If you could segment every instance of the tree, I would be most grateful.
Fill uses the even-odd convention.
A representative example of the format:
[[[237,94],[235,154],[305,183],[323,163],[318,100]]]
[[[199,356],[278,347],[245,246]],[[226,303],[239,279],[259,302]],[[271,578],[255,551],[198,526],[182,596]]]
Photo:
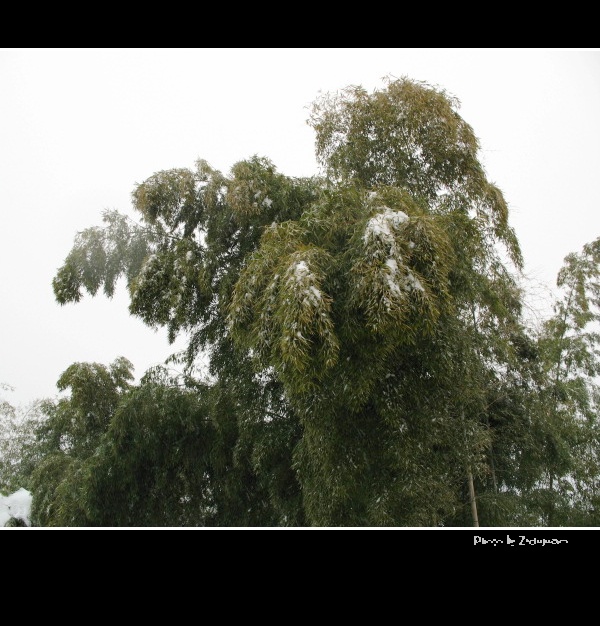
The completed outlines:
[[[329,185],[300,219],[272,226],[263,236],[259,250],[251,255],[236,285],[228,316],[233,336],[244,349],[253,351],[263,368],[273,367],[302,419],[304,434],[297,451],[305,504],[313,524],[442,524],[464,500],[461,484],[488,470],[490,437],[486,413],[486,380],[499,366],[498,329],[518,327],[520,294],[495,245],[501,243],[518,270],[521,256],[501,192],[487,180],[477,157],[478,141],[455,110],[456,102],[437,90],[404,79],[370,95],[360,88],[350,88],[337,97],[325,97],[314,106],[311,122],[317,133],[317,151],[329,176]]]
[[[16,426],[15,422],[16,408],[6,400],[0,397],[0,493],[4,492],[9,493],[13,490],[13,467],[17,461],[15,458],[14,449],[21,447],[15,444],[15,436]],[[9,391],[13,388],[3,383],[0,386],[0,390],[5,391]]]
[[[26,478],[34,496],[33,524],[47,526],[241,526],[298,524],[293,474],[282,441],[287,441],[286,423],[248,426],[253,438],[239,436],[232,399],[218,387],[200,383],[182,384],[180,377],[170,375],[163,366],[149,370],[138,385],[128,384],[131,364],[121,358],[108,367],[95,363],[78,363],[70,366],[60,378],[60,387],[71,391],[70,395],[44,405],[46,420],[36,428],[34,446],[37,462]]]
[[[600,372],[600,335],[597,330],[600,316],[600,238],[585,245],[580,253],[572,253],[567,256],[557,278],[557,286],[562,294],[554,306],[554,316],[546,321],[538,340],[542,363],[541,380],[533,408],[536,419],[537,458],[542,460],[543,474],[530,488],[531,507],[537,510],[544,525],[596,526],[599,522],[600,504],[598,489],[600,485],[600,459],[598,455],[600,436],[598,417],[600,394],[598,379]]]
[[[124,393],[111,418],[110,424],[95,452],[84,464],[79,481],[79,499],[86,512],[86,524],[105,526],[186,526],[207,525],[213,519],[215,510],[209,463],[212,441],[205,399],[199,389],[184,391],[170,383],[165,372],[153,371],[152,376],[147,375],[140,385]]]
[[[184,330],[191,336],[186,352],[171,359],[184,365],[185,400],[160,388],[140,387],[114,414],[106,435],[113,438],[96,461],[120,458],[118,432],[127,432],[140,456],[170,422],[170,407],[180,401],[211,422],[197,448],[200,491],[213,499],[198,499],[193,514],[198,523],[237,525],[462,525],[514,519],[520,514],[513,501],[519,487],[518,455],[528,444],[528,390],[533,387],[537,364],[536,348],[521,319],[522,294],[515,279],[523,262],[503,194],[487,177],[478,157],[479,143],[470,126],[458,114],[458,101],[439,89],[403,77],[370,94],[358,86],[317,100],[310,116],[324,176],[300,179],[282,176],[268,159],[256,157],[235,164],[227,177],[199,159],[194,170],[180,169],[158,172],[133,190],[133,206],[141,218],[138,224],[114,212],[104,213],[104,227],[83,230],[52,283],[59,303],[78,302],[85,292],[113,294],[118,277],[124,276],[131,296],[130,311],[151,326],[166,326],[171,339]],[[201,354],[206,356],[211,384],[195,387],[194,367]],[[169,398],[158,421],[150,397]],[[134,433],[147,422],[155,433],[144,440]],[[144,417],[137,423],[125,407]],[[203,398],[195,408],[194,392]]]
[[[36,401],[25,407],[14,406],[6,400],[0,398],[0,493],[8,494],[27,487],[27,479],[38,460],[35,447],[36,435],[36,430],[43,419],[43,401]],[[0,390],[11,391],[11,387],[5,384],[0,384]]]
[[[64,526],[85,526],[87,521],[79,487],[79,482],[87,460],[94,455],[109,425],[120,398],[129,389],[132,376],[132,364],[121,356],[108,367],[95,363],[74,363],[60,377],[57,385],[60,391],[70,390],[70,395],[55,402],[49,401],[42,406],[46,417],[37,428],[35,449],[39,460],[31,473],[28,483],[33,494],[32,521],[35,525]]]
[[[234,481],[228,488],[228,513],[222,517],[230,525],[273,525],[302,523],[303,517],[298,511],[298,485],[291,467],[291,451],[298,436],[298,425],[275,376],[267,372],[257,374],[248,355],[234,350],[226,325],[227,306],[247,253],[255,249],[265,226],[300,214],[317,193],[317,180],[288,178],[278,174],[268,160],[255,158],[234,165],[230,180],[200,160],[195,171],[179,170],[158,173],[137,187],[133,195],[134,205],[143,218],[140,226],[115,213],[105,213],[105,228],[91,228],[78,235],[75,245],[53,282],[57,300],[62,303],[80,300],[83,289],[95,295],[102,284],[107,295],[112,295],[118,276],[125,275],[131,295],[131,311],[152,326],[167,326],[171,339],[181,330],[189,331],[191,336],[186,355],[175,355],[172,361],[183,362],[187,381],[200,351],[210,351],[210,375],[218,378],[214,394],[214,410],[219,419],[217,429],[228,446],[218,454],[225,482]],[[247,501],[255,491],[249,484],[258,482],[277,499],[277,515],[260,516]],[[275,472],[257,479],[256,468],[264,466]],[[274,431],[288,439],[272,441]],[[267,447],[263,442],[263,437],[272,440]]]

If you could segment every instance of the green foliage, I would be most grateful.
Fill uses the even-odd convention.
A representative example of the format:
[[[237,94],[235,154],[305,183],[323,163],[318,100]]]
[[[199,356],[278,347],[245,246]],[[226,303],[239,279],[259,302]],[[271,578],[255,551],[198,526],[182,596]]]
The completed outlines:
[[[74,363],[62,374],[57,383],[58,388],[63,391],[69,390],[71,394],[54,402],[48,401],[43,404],[42,409],[46,416],[36,429],[35,451],[39,461],[31,473],[29,485],[33,495],[32,520],[34,524],[57,526],[86,526],[87,518],[83,507],[80,483],[86,461],[95,454],[104,437],[121,397],[130,387],[133,365],[121,356],[108,367],[95,363]]]
[[[103,213],[103,220],[106,226],[89,228],[78,234],[73,248],[53,280],[53,288],[57,300],[61,305],[70,302],[79,302],[83,296],[82,288],[92,295],[97,293],[101,285],[105,294],[110,298],[114,293],[117,279],[124,273],[130,285],[133,278],[139,271],[148,252],[149,240],[149,233],[135,224],[131,224],[126,217],[113,211]]]
[[[86,525],[86,517],[81,502],[81,496],[77,480],[79,478],[82,461],[72,457],[64,452],[54,451],[45,454],[32,473],[30,480],[31,492],[33,496],[32,507],[32,526],[56,526],[61,527]]]
[[[115,410],[121,394],[129,387],[129,382],[132,378],[132,363],[121,357],[108,367],[95,363],[74,363],[62,374],[57,383],[58,390],[70,390],[70,396],[46,405],[47,419],[42,426],[42,432],[48,447],[55,450],[68,453],[70,457],[80,457],[89,455],[96,447],[100,438],[107,428],[111,417]]]
[[[97,364],[76,364],[77,380],[70,397],[46,405],[47,419],[37,431],[37,446],[40,459],[27,480],[34,497],[32,516],[34,525],[53,526],[221,526],[288,525],[302,524],[298,486],[291,468],[291,445],[298,436],[293,422],[281,416],[257,420],[253,415],[255,399],[237,409],[247,424],[241,429],[234,411],[240,406],[239,396],[235,402],[224,389],[198,384],[186,389],[162,367],[149,371],[138,386],[122,385],[122,379],[105,375],[119,371],[126,380],[129,371],[124,360],[118,359],[109,369]],[[103,404],[102,432],[90,419],[76,425],[74,417],[88,409],[89,396],[111,396],[114,402]],[[73,381],[73,366],[60,379]],[[69,424],[71,437],[65,441],[63,428]],[[82,400],[81,389],[92,392]]]
[[[361,87],[349,87],[337,95],[327,94],[314,104],[310,122],[317,135],[317,154],[334,179],[356,178],[367,186],[384,185],[406,188],[413,195],[434,201],[445,188],[455,188],[480,168],[477,158],[478,142],[472,130],[456,112],[458,101],[424,83],[401,79],[388,81],[386,88],[369,94]]]
[[[131,364],[122,358],[109,366],[75,363],[59,378],[59,388],[72,390],[70,396],[45,406],[47,418],[36,433],[37,466],[29,477],[34,493],[34,522],[51,525],[376,526],[463,526],[473,524],[470,485],[474,486],[481,525],[581,523],[596,519],[597,452],[597,335],[589,327],[597,322],[599,242],[570,257],[558,280],[566,294],[538,340],[524,325],[521,315],[523,297],[515,277],[523,263],[504,195],[487,177],[478,156],[479,141],[458,112],[458,101],[439,89],[403,77],[370,94],[358,86],[318,99],[308,120],[316,133],[316,151],[326,177],[297,179],[281,175],[267,158],[255,157],[235,163],[227,176],[199,160],[194,168],[160,171],[136,187],[131,197],[140,224],[116,213],[104,213],[104,227],[83,230],[52,283],[61,305],[102,290],[110,297],[122,276],[131,296],[130,311],[152,327],[167,327],[171,341],[183,330],[190,336],[186,352],[171,359],[184,365],[183,375],[173,378],[162,367],[148,373],[139,385],[131,385]],[[206,358],[210,382],[195,381],[193,367]]]
[[[124,397],[114,415],[104,440],[86,466],[83,501],[89,518],[95,525],[138,526],[185,526],[204,525],[212,519],[214,506],[211,490],[208,458],[212,442],[204,399],[201,394],[154,383],[145,383]]]
[[[39,459],[37,451],[36,433],[40,423],[43,419],[42,402],[34,402],[26,407],[16,407],[0,397],[0,493],[10,494],[22,487],[27,488],[28,478]],[[4,391],[11,391],[12,387],[0,383],[0,389]]]
[[[361,87],[349,87],[336,95],[326,94],[314,103],[309,121],[316,133],[317,156],[331,178],[337,181],[355,181],[367,188],[386,186],[404,189],[414,198],[422,201],[434,212],[461,212],[476,216],[487,236],[497,238],[506,244],[515,263],[521,264],[521,256],[516,238],[508,223],[508,208],[500,190],[487,180],[482,166],[478,159],[479,142],[470,127],[458,114],[459,101],[445,92],[420,82],[402,78],[387,81],[387,87],[369,94]]]
[[[572,253],[567,256],[557,278],[557,285],[562,294],[554,306],[555,315],[545,323],[538,341],[543,367],[541,382],[533,407],[538,427],[538,453],[545,473],[531,490],[536,497],[535,504],[544,523],[550,525],[598,525],[600,512],[598,495],[600,458],[598,452],[600,446],[598,416],[600,393],[598,378],[600,374],[599,346],[600,300],[600,238],[585,245],[580,253]]]
[[[240,275],[229,310],[229,327],[236,343],[254,355],[260,368],[272,367],[300,417],[304,432],[294,456],[309,521],[324,525],[390,523],[443,524],[462,500],[462,478],[470,467],[483,477],[489,471],[487,453],[492,441],[484,395],[494,382],[493,372],[505,366],[506,351],[494,348],[505,329],[518,326],[519,293],[494,244],[501,241],[518,266],[520,254],[501,192],[488,182],[476,157],[477,141],[445,95],[423,85],[398,80],[370,97],[361,89],[350,89],[337,98],[324,97],[314,108],[311,122],[317,132],[317,150],[332,182],[298,219],[270,227]],[[391,396],[395,401],[386,407],[380,399]],[[436,495],[430,503],[426,493],[433,489]],[[402,380],[402,394],[392,386]],[[420,398],[435,396],[432,405]]]

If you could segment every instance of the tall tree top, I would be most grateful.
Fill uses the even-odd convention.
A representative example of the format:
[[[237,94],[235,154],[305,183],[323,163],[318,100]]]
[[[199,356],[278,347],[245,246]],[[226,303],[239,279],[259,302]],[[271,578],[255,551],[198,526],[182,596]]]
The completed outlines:
[[[309,122],[316,133],[316,151],[318,160],[332,181],[353,181],[370,188],[384,185],[406,189],[415,199],[423,201],[434,212],[445,212],[459,207],[475,215],[485,226],[491,236],[505,244],[512,261],[518,266],[522,265],[521,253],[514,233],[508,224],[508,207],[499,189],[487,180],[483,167],[478,158],[479,142],[472,129],[458,113],[459,101],[444,91],[426,83],[405,78],[395,79],[387,78],[385,88],[368,93],[362,86],[351,86],[334,94],[325,94],[314,102]]]

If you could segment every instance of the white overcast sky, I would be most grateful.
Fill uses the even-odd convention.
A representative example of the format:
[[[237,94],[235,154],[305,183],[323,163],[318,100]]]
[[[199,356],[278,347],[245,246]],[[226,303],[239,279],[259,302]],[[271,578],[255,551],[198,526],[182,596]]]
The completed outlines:
[[[321,92],[332,92],[353,84],[372,90],[381,86],[384,75],[405,76],[442,87],[462,101],[460,112],[482,143],[482,159],[489,177],[504,191],[525,257],[527,276],[551,288],[565,255],[600,236],[598,185],[600,177],[600,51],[596,49],[500,49],[302,48],[258,49],[0,49],[0,381],[16,388],[4,398],[18,405],[56,394],[56,379],[74,361],[110,362],[122,354],[133,362],[137,376],[172,353],[164,331],[153,332],[128,314],[126,289],[122,288],[112,301],[100,296],[62,307],[55,303],[50,282],[70,249],[77,231],[100,223],[102,210],[114,209],[131,214],[130,194],[134,187],[155,172],[176,167],[192,167],[199,156],[227,174],[234,163],[256,154],[270,158],[281,173],[294,176],[318,174],[314,151],[314,133],[306,123],[309,106]]]

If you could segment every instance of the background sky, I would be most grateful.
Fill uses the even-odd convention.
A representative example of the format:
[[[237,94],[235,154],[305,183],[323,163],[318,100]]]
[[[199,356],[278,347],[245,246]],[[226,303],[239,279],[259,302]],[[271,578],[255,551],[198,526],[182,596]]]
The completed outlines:
[[[504,192],[525,258],[525,275],[536,296],[533,309],[543,307],[565,255],[600,236],[600,49],[573,49],[234,48],[168,49],[0,49],[0,381],[16,388],[2,395],[13,404],[22,405],[39,398],[56,396],[56,379],[72,362],[93,361],[108,364],[121,354],[133,362],[138,378],[150,366],[160,363],[175,349],[167,343],[166,331],[155,332],[127,313],[128,299],[123,284],[111,301],[101,295],[61,307],[55,302],[50,282],[72,246],[76,232],[101,223],[101,211],[112,208],[133,216],[129,197],[135,185],[163,168],[192,167],[198,157],[227,174],[234,163],[256,154],[271,159],[281,174],[307,177],[319,173],[314,153],[314,133],[306,123],[311,103],[322,93],[333,92],[350,85],[361,85],[370,91],[383,86],[383,76],[405,76],[441,87],[461,101],[460,114],[473,128],[482,145],[481,157],[488,175]]]

